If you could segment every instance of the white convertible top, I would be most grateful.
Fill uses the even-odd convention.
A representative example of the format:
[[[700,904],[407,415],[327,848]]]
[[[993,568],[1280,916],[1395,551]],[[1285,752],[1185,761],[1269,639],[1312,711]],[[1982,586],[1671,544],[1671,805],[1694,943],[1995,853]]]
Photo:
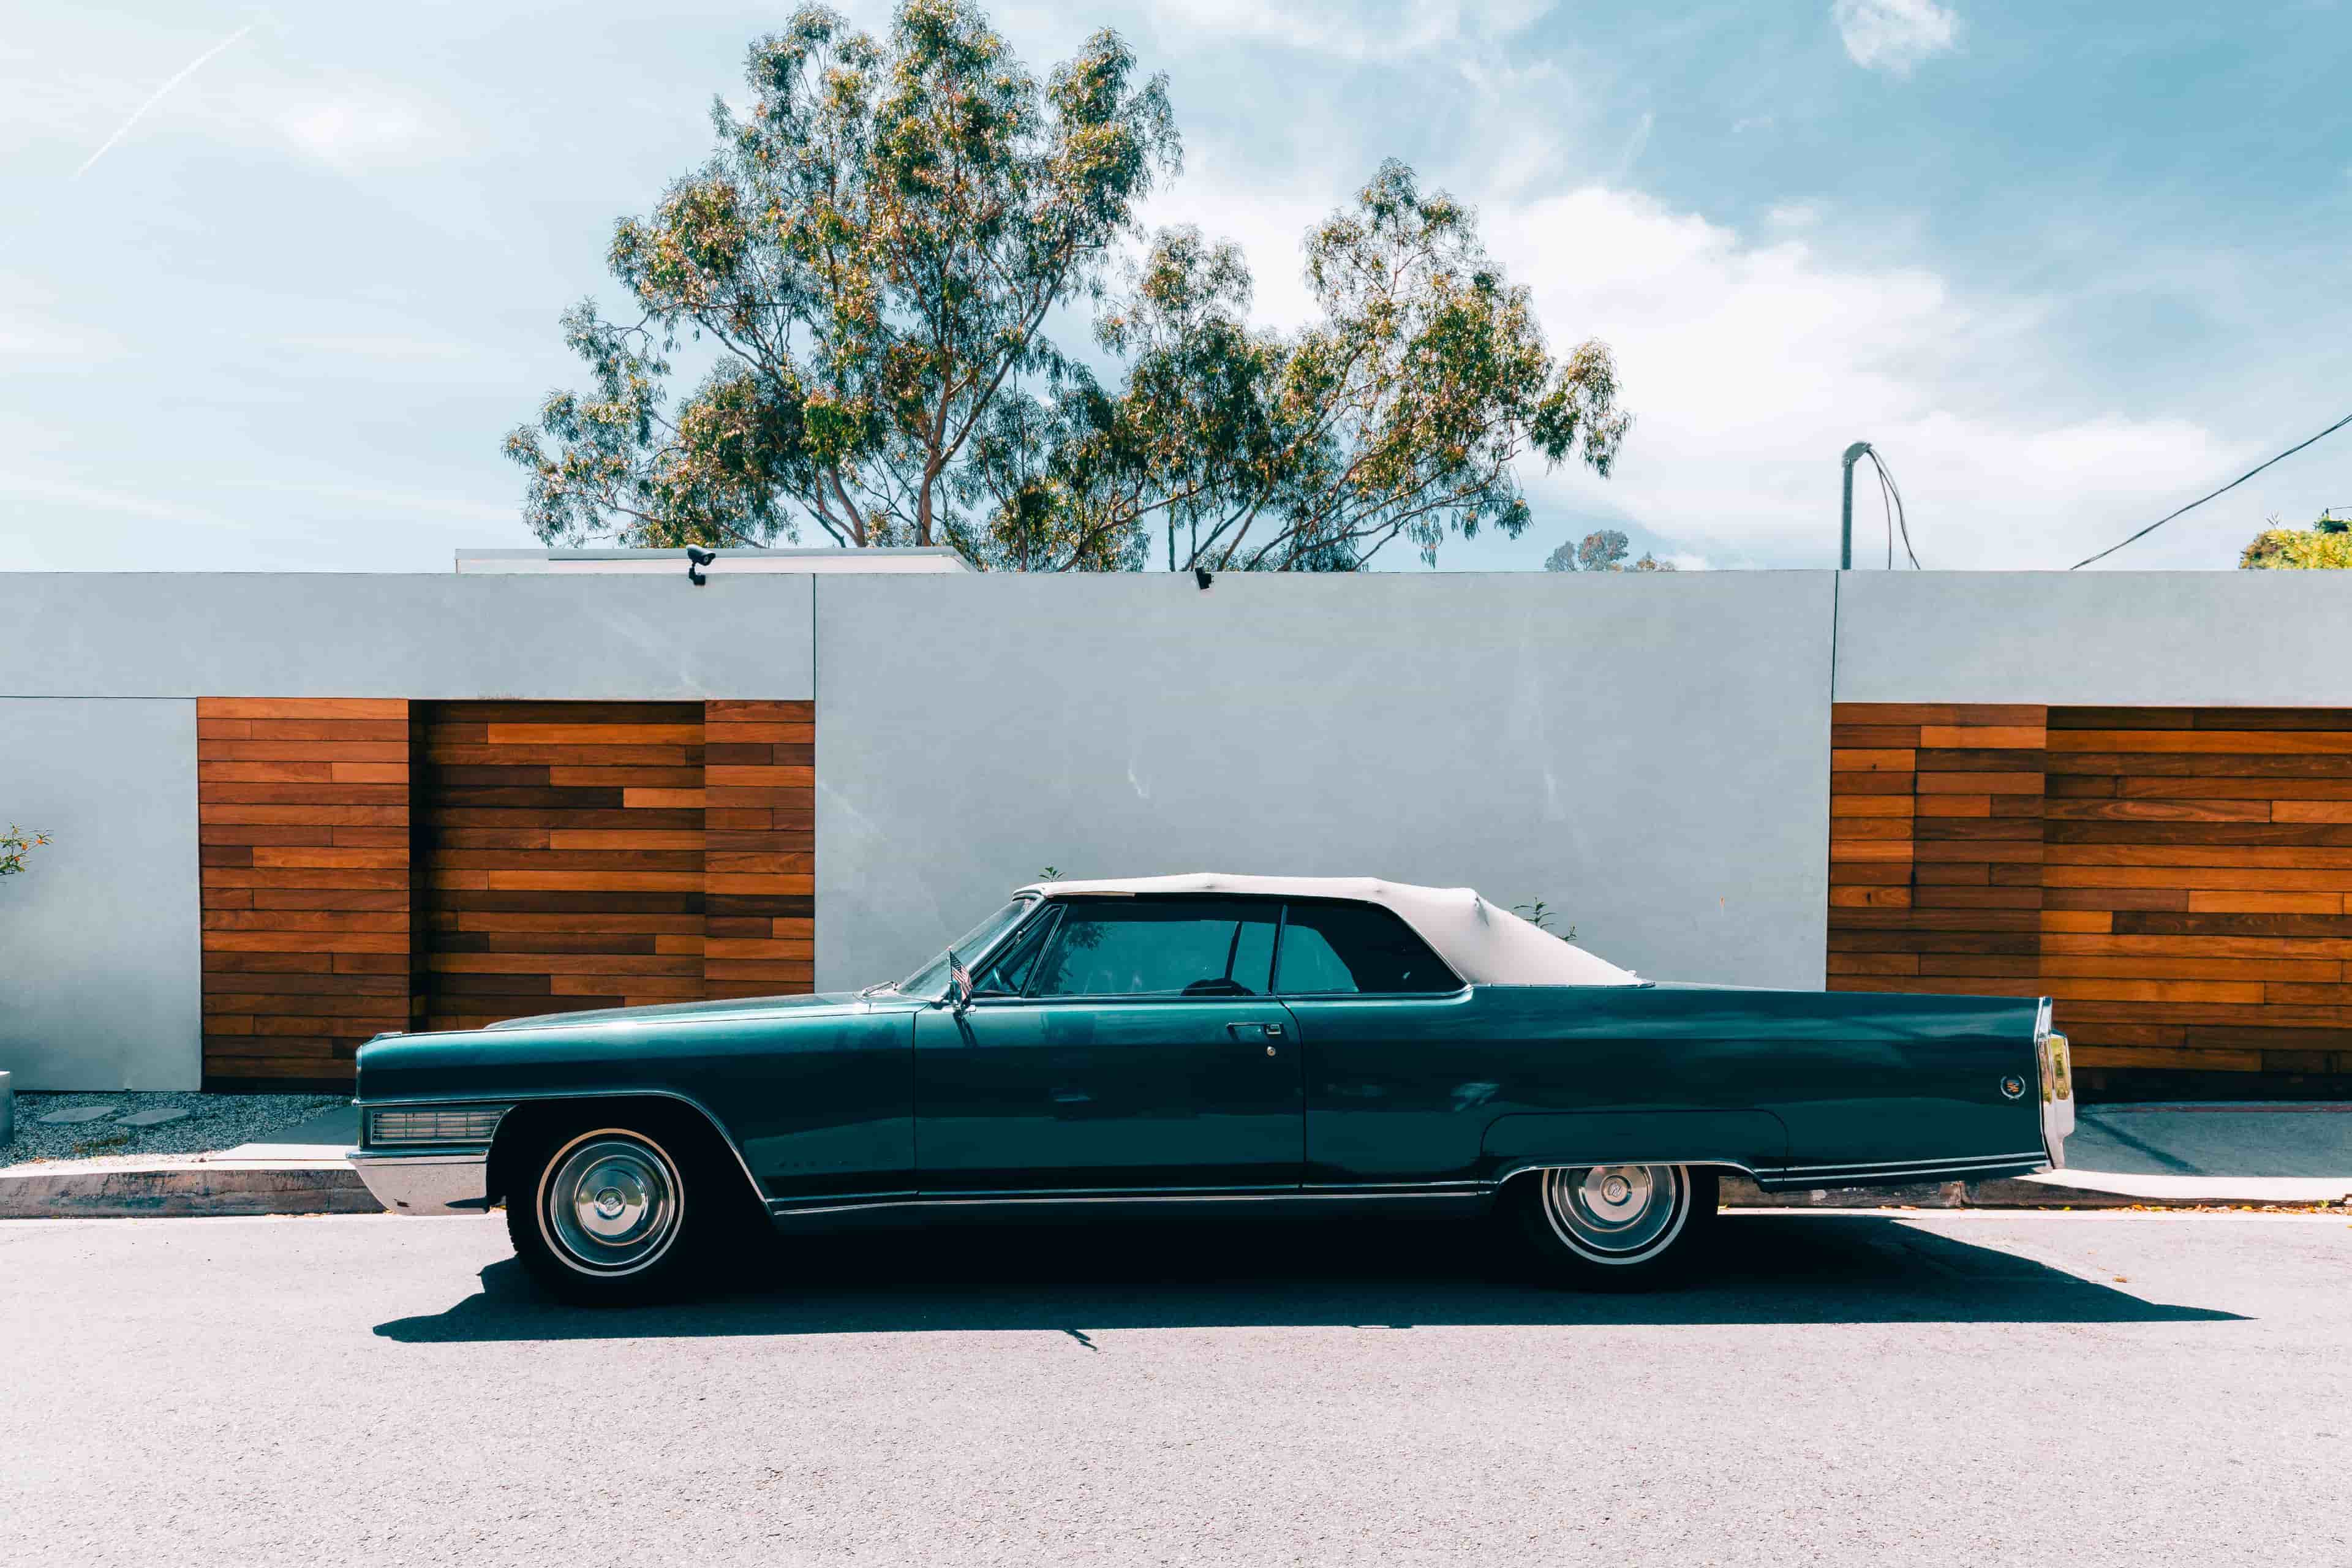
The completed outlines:
[[[1638,976],[1559,939],[1465,888],[1438,889],[1360,878],[1299,878],[1195,873],[1149,878],[1041,882],[1015,890],[1046,895],[1080,894],[1219,893],[1329,899],[1374,903],[1392,910],[1431,945],[1458,976],[1476,984],[1620,985],[1641,984]]]

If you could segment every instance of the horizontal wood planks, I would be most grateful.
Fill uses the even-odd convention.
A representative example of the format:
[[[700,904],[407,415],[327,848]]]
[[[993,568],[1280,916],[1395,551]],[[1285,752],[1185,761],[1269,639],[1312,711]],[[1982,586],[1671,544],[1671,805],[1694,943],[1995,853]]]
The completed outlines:
[[[204,907],[205,1076],[208,1083],[348,1082],[357,1046],[386,1029],[472,1027],[510,1017],[650,1003],[808,991],[814,983],[814,708],[805,700],[623,703],[205,699],[198,703]]]
[[[2352,949],[2352,711],[2327,710],[2053,709],[2048,753],[2049,816],[2045,900],[2068,924],[2045,937],[2045,971],[2084,1064],[2331,1076],[2352,1074],[2352,990],[2345,963]]]
[[[1831,865],[1828,983],[1832,989],[2038,994],[2045,710],[2040,707],[1841,704],[1833,711],[1830,807]]]
[[[196,708],[202,907],[203,1070],[205,1080],[347,1080],[357,1046],[379,1032],[406,1027],[410,1015],[410,854],[408,704],[404,700],[201,699]]]
[[[2352,710],[1906,707],[1842,704],[1833,711],[1829,984],[1832,988],[2050,994],[2084,1068],[2252,1072],[2297,1078],[2352,1076]]]
[[[704,708],[707,849],[703,973],[705,995],[725,997],[811,991],[814,978],[814,704],[803,701],[710,701]]]
[[[571,703],[452,701],[417,704],[422,742],[417,795],[424,1026],[435,1029],[470,1028],[513,1016],[695,999],[704,996],[705,757],[701,703]]]

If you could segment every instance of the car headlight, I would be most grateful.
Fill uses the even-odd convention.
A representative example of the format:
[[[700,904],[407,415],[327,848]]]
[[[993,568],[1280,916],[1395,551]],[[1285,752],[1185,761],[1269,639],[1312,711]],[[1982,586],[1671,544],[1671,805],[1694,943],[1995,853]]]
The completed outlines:
[[[366,1111],[363,1142],[367,1147],[486,1145],[491,1142],[507,1105],[459,1105],[373,1109]]]

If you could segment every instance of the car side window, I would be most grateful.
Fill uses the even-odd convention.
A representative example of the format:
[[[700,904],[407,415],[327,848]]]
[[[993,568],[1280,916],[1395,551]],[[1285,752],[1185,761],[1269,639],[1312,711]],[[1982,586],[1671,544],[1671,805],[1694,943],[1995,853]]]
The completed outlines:
[[[1063,907],[1062,919],[1028,984],[1032,997],[1144,995],[1208,997],[1261,995],[1268,992],[1277,906],[1250,900],[1126,898],[1073,901]]]
[[[1019,996],[1024,993],[1059,919],[1059,910],[1049,909],[1038,917],[1004,951],[974,977],[973,996]]]
[[[1460,982],[1413,931],[1393,912],[1373,905],[1292,903],[1281,936],[1276,990],[1286,994],[1423,994],[1457,990]]]

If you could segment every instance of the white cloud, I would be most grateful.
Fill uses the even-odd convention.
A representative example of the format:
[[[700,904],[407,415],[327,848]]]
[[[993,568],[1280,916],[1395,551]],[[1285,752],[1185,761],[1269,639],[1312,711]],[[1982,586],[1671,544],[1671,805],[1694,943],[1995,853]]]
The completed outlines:
[[[459,142],[453,128],[438,110],[365,83],[352,83],[325,95],[296,97],[273,108],[268,122],[278,136],[308,157],[346,173],[432,161],[453,150]]]
[[[1830,563],[1836,550],[1839,453],[1855,438],[1872,440],[1902,482],[1917,552],[1930,567],[2063,567],[2196,492],[2246,453],[2192,420],[2029,401],[2017,389],[2045,353],[2039,340],[2050,310],[2039,300],[1965,299],[1927,268],[1843,267],[1786,234],[1761,243],[1636,194],[1594,186],[1517,207],[1486,206],[1486,238],[1511,275],[1534,289],[1541,318],[1556,333],[1600,336],[1617,352],[1634,425],[1614,478],[1530,479],[1557,504],[1614,510],[1649,533],[1724,565]],[[2186,533],[2130,564],[2228,564],[2211,542]],[[1875,486],[1857,484],[1857,557],[1883,559]]]
[[[391,486],[311,481],[247,479],[231,481],[232,488],[273,494],[312,498],[338,502],[364,511],[409,518],[426,516],[459,522],[514,526],[519,510],[511,500],[492,501]]]
[[[84,509],[146,521],[197,527],[233,530],[242,527],[236,520],[205,508],[191,506],[174,497],[142,494],[21,471],[0,471],[0,495]]]
[[[1387,60],[1417,56],[1456,43],[1504,38],[1530,26],[1551,9],[1551,0],[1499,0],[1488,5],[1459,0],[1151,0],[1150,7],[1160,29],[1186,36],[1213,33],[1238,39],[1278,44],[1314,54],[1352,60]]]
[[[1904,78],[1922,60],[1955,47],[1959,24],[1954,12],[1934,0],[1833,0],[1832,14],[1849,58],[1859,66]]]

